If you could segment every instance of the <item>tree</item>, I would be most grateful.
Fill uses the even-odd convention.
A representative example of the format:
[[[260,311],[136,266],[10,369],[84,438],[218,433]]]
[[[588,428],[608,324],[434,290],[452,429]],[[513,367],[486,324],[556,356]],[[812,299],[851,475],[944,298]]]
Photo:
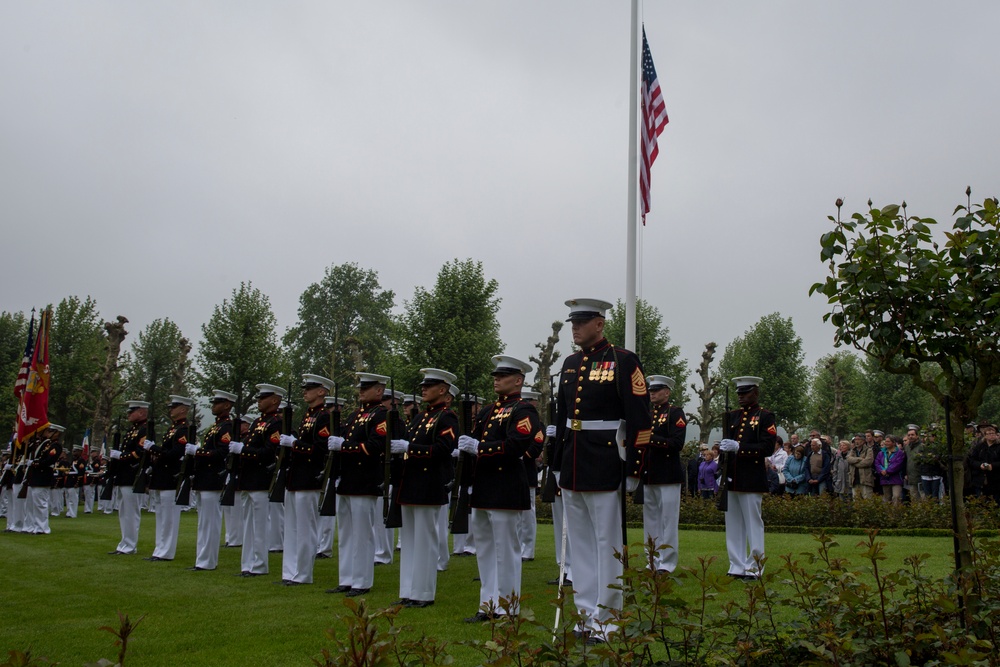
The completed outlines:
[[[850,430],[858,430],[858,421],[859,410],[864,403],[865,377],[857,356],[847,351],[840,351],[826,356],[818,360],[814,369],[810,397],[809,424],[823,432],[839,438],[845,437]]]
[[[549,405],[553,392],[552,370],[562,353],[554,348],[559,340],[559,333],[564,325],[563,321],[557,320],[552,323],[552,333],[544,343],[536,343],[535,346],[539,351],[537,355],[529,355],[529,361],[536,363],[534,389],[540,393],[539,405]],[[549,417],[545,415],[544,421],[549,422]]]
[[[763,379],[761,390],[761,403],[775,413],[779,424],[791,433],[805,420],[809,374],[803,362],[802,340],[795,332],[791,318],[782,318],[778,312],[763,317],[741,337],[737,338],[728,345],[720,362],[719,373],[725,383],[738,376],[757,376]]]
[[[486,279],[481,262],[454,260],[445,264],[439,272],[432,291],[417,286],[412,300],[405,302],[397,339],[396,352],[392,365],[397,376],[397,388],[403,378],[402,387],[415,386],[419,379],[418,369],[422,367],[440,368],[457,374],[464,389],[465,369],[469,370],[470,392],[492,396],[491,357],[505,350],[499,335],[500,326],[497,317],[501,300],[497,295],[499,284],[495,279]]]
[[[699,425],[699,442],[703,444],[707,443],[712,429],[717,425],[721,425],[722,421],[723,410],[718,408],[716,398],[723,387],[723,381],[718,374],[712,374],[710,368],[716,352],[717,346],[716,342],[709,342],[703,352],[698,374],[701,381],[701,389],[692,383],[690,387],[695,393],[699,400],[697,413],[688,415],[690,422]]]
[[[144,400],[150,403],[149,418],[163,422],[166,415],[166,406],[169,400],[168,396],[174,392],[176,378],[179,372],[182,378],[186,370],[182,356],[183,349],[187,342],[178,326],[167,318],[152,321],[138,336],[132,347],[131,354],[127,361],[124,385],[128,400]]]
[[[13,392],[14,384],[23,359],[29,322],[28,317],[22,312],[16,312],[1,311],[0,316],[0,424],[10,427],[15,422],[17,407]]]
[[[109,430],[115,402],[124,390],[119,369],[119,359],[122,343],[127,333],[125,325],[129,321],[123,316],[119,315],[114,323],[109,321],[104,323],[104,328],[106,335],[106,346],[107,352],[104,365],[95,380],[97,398],[95,407],[91,438],[93,442],[100,446]]]
[[[684,407],[689,398],[686,390],[688,370],[687,361],[679,358],[680,347],[670,344],[669,330],[663,323],[663,317],[658,309],[642,299],[636,299],[636,350],[632,350],[640,357],[643,368],[647,375],[664,375],[675,380],[675,388],[671,393],[670,403]],[[605,336],[612,344],[623,347],[625,338],[625,304],[619,299],[609,312],[605,327]]]
[[[381,289],[376,271],[363,269],[352,263],[328,267],[321,281],[310,285],[299,297],[298,323],[287,331],[283,339],[294,374],[319,373],[337,382],[342,396],[347,389],[355,387],[354,372],[360,370],[378,371],[388,352],[393,325],[391,315],[395,297],[393,291]]]
[[[906,376],[890,373],[882,369],[878,360],[867,355],[862,361],[860,366],[863,374],[863,380],[858,392],[859,398],[856,415],[858,424],[868,428],[877,428],[889,433],[901,433],[909,423],[925,425],[932,421],[929,396],[918,387]]]
[[[63,441],[65,445],[81,440],[86,429],[91,425],[97,401],[97,390],[96,379],[100,372],[103,359],[106,355],[106,344],[103,334],[103,321],[98,312],[96,302],[89,296],[82,300],[75,296],[65,298],[54,308],[51,329],[50,347],[51,379],[48,414],[50,421],[66,426]]]
[[[279,345],[276,332],[277,321],[268,297],[248,282],[242,283],[233,290],[231,298],[214,307],[212,316],[202,327],[202,340],[196,357],[198,362],[197,385],[203,395],[209,395],[214,388],[230,391],[243,399],[236,411],[243,413],[252,402],[253,386],[259,383],[279,383],[283,385],[291,379],[291,371]]]
[[[965,424],[975,419],[988,389],[1000,382],[1000,207],[996,198],[985,199],[981,205],[972,206],[970,189],[966,189],[967,205],[956,207],[952,230],[942,233],[943,248],[933,234],[934,219],[908,215],[905,203],[881,208],[853,214],[848,221],[841,220],[842,200],[837,199],[837,217],[828,217],[833,227],[821,236],[821,261],[828,263],[829,276],[809,289],[826,297],[831,309],[823,317],[835,326],[835,345],[851,345],[874,358],[885,372],[907,376],[934,399],[950,416],[952,490],[958,510],[953,518],[959,544],[959,565],[968,566],[972,563],[970,537],[962,500],[964,465],[960,450]],[[926,364],[934,364],[938,371],[929,377],[924,375]]]

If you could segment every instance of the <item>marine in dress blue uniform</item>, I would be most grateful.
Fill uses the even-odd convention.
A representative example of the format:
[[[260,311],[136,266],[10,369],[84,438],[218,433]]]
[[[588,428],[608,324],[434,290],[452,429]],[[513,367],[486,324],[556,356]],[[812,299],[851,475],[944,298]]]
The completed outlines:
[[[726,537],[730,576],[745,579],[757,578],[760,574],[760,560],[764,555],[764,527],[761,511],[762,496],[768,489],[765,460],[773,452],[777,434],[774,414],[759,405],[759,386],[763,380],[758,377],[745,376],[733,378],[741,407],[726,414],[731,438],[720,441],[720,452],[728,452],[729,460],[725,472],[729,480],[729,498],[726,516]]]
[[[138,540],[141,518],[141,494],[135,494],[132,490],[143,450],[141,445],[146,439],[149,402],[131,399],[127,404],[126,418],[130,425],[121,440],[121,450],[111,450],[109,454],[110,458],[106,474],[106,482],[114,485],[120,499],[119,516],[121,539],[115,550],[108,553],[115,555],[128,555],[137,553]]]
[[[611,345],[604,336],[605,314],[611,303],[594,299],[573,299],[568,301],[574,343],[582,349],[565,359],[561,372],[557,406],[557,429],[553,468],[558,474],[558,484],[562,488],[566,527],[573,559],[574,601],[586,625],[578,630],[594,641],[604,641],[607,633],[616,629],[610,624],[611,610],[621,609],[622,593],[609,587],[618,584],[623,565],[615,556],[615,551],[622,549],[622,509],[619,491],[623,482],[623,466],[636,446],[648,445],[651,429],[648,394],[641,362],[634,353]]]
[[[54,482],[54,466],[62,453],[62,447],[59,441],[65,428],[59,425],[49,424],[42,432],[42,440],[29,450],[30,465],[28,464],[24,483],[28,486],[25,508],[23,532],[31,534],[49,534],[51,531],[49,523],[49,508],[50,492]]]
[[[180,507],[176,505],[175,498],[177,479],[189,439],[188,412],[194,401],[187,397],[171,395],[168,410],[172,423],[160,444],[145,439],[143,447],[149,450],[152,457],[152,468],[149,485],[149,494],[156,507],[155,519],[156,527],[154,549],[152,555],[144,560],[157,561],[170,561],[175,557],[179,527]]]
[[[230,414],[237,397],[232,393],[215,389],[210,401],[214,422],[204,435],[200,447],[195,443],[187,443],[186,454],[193,457],[194,471],[192,489],[197,498],[198,518],[195,565],[190,569],[194,571],[215,570],[218,564],[223,511],[221,505],[221,496],[225,482],[226,462],[229,452],[229,445],[233,438],[233,421]]]

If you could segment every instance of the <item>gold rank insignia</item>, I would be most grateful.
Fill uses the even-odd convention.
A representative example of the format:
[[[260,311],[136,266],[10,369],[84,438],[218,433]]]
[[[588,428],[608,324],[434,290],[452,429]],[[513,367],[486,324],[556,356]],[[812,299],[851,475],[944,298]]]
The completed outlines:
[[[280,442],[280,433],[276,432],[275,432],[271,434],[270,438],[270,442],[272,443],[276,443]]]
[[[544,441],[544,435],[542,431],[538,431],[535,435],[534,438],[535,442],[539,443],[543,443]]]
[[[321,437],[328,438],[330,434],[329,430],[327,427],[323,427],[320,431],[318,435]]]
[[[675,424],[676,427],[681,428],[685,427],[686,423],[682,416],[681,418],[680,416]]]
[[[771,425],[767,430],[767,432],[771,435],[775,435],[777,434],[775,425]]]
[[[223,444],[227,444],[231,441],[231,437],[229,433],[224,433],[221,439],[221,440]]]
[[[637,435],[636,441],[636,445],[639,446],[648,445],[650,442],[652,432],[651,429],[645,429],[639,431]]]
[[[529,418],[525,417],[517,423],[516,428],[518,432],[526,435],[531,433],[531,423]]]
[[[178,440],[179,445],[180,444],[187,444],[187,441],[186,436],[183,435],[182,434]]]
[[[386,435],[386,422],[382,420],[376,427],[376,433],[379,435]]]
[[[455,437],[455,433],[453,427],[449,427],[443,431],[440,432],[440,435],[444,437],[449,437],[453,438]]]
[[[645,379],[639,368],[636,368],[631,376],[631,386],[633,395],[638,396],[642,396],[647,394]]]

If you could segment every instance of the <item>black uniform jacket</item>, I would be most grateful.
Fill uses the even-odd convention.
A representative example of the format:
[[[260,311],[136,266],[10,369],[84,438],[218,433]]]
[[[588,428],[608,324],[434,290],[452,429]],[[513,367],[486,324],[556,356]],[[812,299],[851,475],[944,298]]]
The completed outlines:
[[[274,412],[257,417],[250,426],[241,454],[238,456],[239,474],[238,484],[241,491],[265,491],[269,489],[273,474],[273,467],[276,461],[276,451],[280,440],[282,419],[278,412]]]
[[[89,483],[87,464],[83,457],[77,457],[71,465],[72,471],[76,474],[71,474],[68,481],[67,488],[78,488],[84,486]]]
[[[147,428],[146,421],[131,424],[129,430],[123,435],[120,446],[121,455],[119,459],[111,459],[109,465],[109,474],[115,486],[133,486],[143,452],[142,443],[146,438]]]
[[[189,441],[189,425],[186,418],[182,418],[171,425],[163,439],[162,444],[156,445],[150,448],[153,463],[150,477],[149,488],[159,490],[176,489],[178,476],[186,445]]]
[[[630,459],[630,476],[639,477],[646,484],[654,485],[671,484],[681,484],[684,480],[684,470],[679,456],[684,445],[686,433],[686,422],[683,408],[667,405],[653,406],[652,413],[653,431],[648,445],[637,447],[635,456]]]
[[[523,462],[530,449],[536,455],[544,441],[544,434],[536,408],[528,402],[521,400],[519,394],[500,398],[480,412],[472,435],[480,441],[472,481],[471,507],[481,509],[522,510],[530,509],[529,483]]]
[[[28,466],[25,483],[30,487],[53,487],[54,467],[63,449],[59,443],[46,439],[36,446],[33,453],[29,456],[32,460],[32,464]]]
[[[727,473],[730,479],[729,490],[736,492],[764,493],[769,490],[764,459],[773,453],[777,435],[774,413],[755,405],[748,408],[730,411],[727,416],[731,438],[740,442],[740,447],[735,457],[730,452]]]
[[[329,412],[323,404],[307,409],[298,429],[299,436],[292,448],[285,454],[287,467],[286,478],[286,490],[293,491],[320,490],[328,449],[328,440],[331,434]]]
[[[419,415],[417,420],[408,433],[409,448],[403,462],[398,500],[400,505],[442,505],[448,502],[447,489],[452,464],[451,457],[456,445],[459,428],[457,415],[442,403],[429,407]]]
[[[620,487],[622,465],[615,439],[618,420],[626,420],[626,460],[634,459],[634,447],[648,444],[651,432],[651,419],[644,373],[638,357],[630,351],[611,346],[605,338],[596,345],[568,356],[562,367],[558,397],[556,446],[553,457],[552,469],[560,472],[559,486],[574,491],[613,491]],[[609,428],[600,430],[575,430],[566,424],[568,420],[609,422]]]
[[[388,410],[380,401],[373,401],[355,410],[348,418],[344,433],[345,441],[340,452],[340,467],[341,473],[337,493],[341,495],[364,495],[375,496],[382,495],[384,471]]]
[[[200,491],[220,491],[224,488],[226,463],[229,452],[229,445],[232,440],[233,426],[233,420],[228,414],[216,418],[215,422],[203,436],[202,443],[194,456],[194,477],[192,483],[192,489]]]

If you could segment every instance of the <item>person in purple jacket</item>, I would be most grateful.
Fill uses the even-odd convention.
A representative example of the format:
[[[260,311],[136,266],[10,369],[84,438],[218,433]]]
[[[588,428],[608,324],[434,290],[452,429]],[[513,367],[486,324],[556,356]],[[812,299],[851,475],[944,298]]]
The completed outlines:
[[[885,438],[882,449],[876,453],[874,463],[875,473],[880,482],[883,493],[883,497],[886,502],[892,502],[896,504],[901,504],[902,498],[903,478],[906,466],[906,455],[902,448],[902,440],[899,436],[890,435]]]
[[[698,483],[698,487],[701,497],[705,499],[710,499],[714,497],[717,491],[717,483],[716,478],[718,474],[718,465],[715,459],[715,452],[706,445],[702,445],[702,453],[704,458],[699,465]]]

